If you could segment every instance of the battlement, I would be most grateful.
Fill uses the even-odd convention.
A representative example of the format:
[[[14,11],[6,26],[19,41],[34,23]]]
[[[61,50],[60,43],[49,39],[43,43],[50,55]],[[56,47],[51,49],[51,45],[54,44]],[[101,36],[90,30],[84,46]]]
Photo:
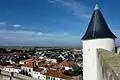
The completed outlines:
[[[98,53],[98,57],[97,55],[98,59],[98,67],[99,65],[98,71],[102,74],[97,75],[102,78],[100,79],[102,80],[120,80],[120,55],[117,54],[113,52],[110,52],[106,50],[102,49],[98,49],[97,51]]]

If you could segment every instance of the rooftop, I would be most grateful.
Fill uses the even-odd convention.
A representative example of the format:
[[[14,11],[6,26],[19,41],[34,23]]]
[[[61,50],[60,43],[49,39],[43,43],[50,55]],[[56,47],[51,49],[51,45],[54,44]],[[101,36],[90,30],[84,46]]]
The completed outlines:
[[[45,69],[41,68],[37,68],[33,71],[40,72],[44,70]]]
[[[113,39],[117,38],[110,30],[101,12],[98,6],[99,5],[96,5],[93,13],[92,17],[88,26],[88,28],[85,34],[82,38],[82,40],[86,40],[100,38],[113,38]]]
[[[46,73],[44,74],[48,76],[56,77],[69,80],[72,79],[72,78],[73,77],[62,74],[62,72],[58,70],[50,70]]]
[[[60,63],[56,66],[61,66],[72,67],[77,65],[77,63],[73,61],[64,61]]]
[[[26,67],[33,68],[33,65],[25,64],[22,66]]]

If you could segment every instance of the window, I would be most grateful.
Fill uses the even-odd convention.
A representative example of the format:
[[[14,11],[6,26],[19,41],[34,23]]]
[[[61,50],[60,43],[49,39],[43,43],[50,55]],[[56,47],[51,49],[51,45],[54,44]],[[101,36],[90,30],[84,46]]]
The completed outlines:
[[[38,79],[40,79],[40,76],[38,76]]]
[[[88,50],[90,53],[90,48]]]
[[[55,78],[53,76],[51,80],[55,80]]]
[[[50,77],[48,76],[47,75],[46,80],[50,80]]]
[[[29,69],[29,72],[31,72],[31,69]]]

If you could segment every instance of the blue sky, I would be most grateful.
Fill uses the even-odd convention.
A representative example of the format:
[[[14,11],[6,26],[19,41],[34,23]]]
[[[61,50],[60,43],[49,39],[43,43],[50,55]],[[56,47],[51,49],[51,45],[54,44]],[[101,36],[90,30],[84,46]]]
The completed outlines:
[[[80,46],[81,44],[81,38],[84,33],[86,29],[93,11],[95,4],[98,3],[105,18],[111,30],[117,35],[118,39],[116,40],[116,44],[119,44],[120,42],[120,30],[119,25],[120,17],[120,8],[119,10],[120,4],[119,6],[120,2],[119,0],[114,1],[110,0],[84,0],[0,0],[0,45],[30,45],[49,46]]]

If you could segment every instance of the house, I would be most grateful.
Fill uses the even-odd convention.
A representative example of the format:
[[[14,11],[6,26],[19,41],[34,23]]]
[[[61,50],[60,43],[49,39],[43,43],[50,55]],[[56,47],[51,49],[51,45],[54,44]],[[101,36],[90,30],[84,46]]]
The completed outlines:
[[[32,58],[30,59],[19,61],[19,64],[26,64],[24,63],[29,62],[33,60]]]
[[[73,78],[70,76],[65,75],[61,72],[63,71],[57,70],[50,70],[43,75],[46,75],[46,80],[71,80]]]
[[[57,63],[57,60],[56,59],[52,59],[46,58],[45,60],[48,62]]]
[[[37,79],[40,80],[38,79],[42,80],[45,80],[46,76],[44,75],[43,75],[45,71],[43,68],[36,68],[33,72],[33,76],[32,77]]]
[[[25,61],[23,60],[18,62],[20,63],[18,64],[25,64]]]
[[[62,60],[63,60],[67,59],[62,55],[59,55],[58,58],[62,58]]]
[[[73,70],[75,68],[73,67],[78,67],[78,64],[76,62],[72,61],[64,60],[66,61],[63,61],[56,66],[60,68],[65,68],[65,70],[71,70],[69,69]]]
[[[10,62],[10,64],[20,63],[19,62],[19,61],[24,60],[27,56],[27,54],[15,52],[13,53],[4,53],[0,54],[0,58],[2,62],[3,59],[3,61]]]
[[[10,72],[19,73],[21,72],[21,67],[15,66],[5,66],[3,70],[6,71]]]
[[[35,62],[28,62],[22,66],[21,65],[21,69],[24,71],[27,71],[29,76],[30,74],[32,77],[33,73],[33,69],[36,68]]]
[[[25,61],[24,62],[24,63],[21,68],[22,70],[27,72],[28,74],[29,75],[34,76],[35,70],[37,71],[41,70],[41,69],[40,65],[39,67],[40,62],[44,62],[45,61],[38,58],[40,57],[36,57],[36,58],[29,59]],[[41,67],[44,69],[45,69],[45,67]],[[39,68],[40,68],[40,69],[39,70]],[[38,76],[39,76],[39,75],[38,74]]]

